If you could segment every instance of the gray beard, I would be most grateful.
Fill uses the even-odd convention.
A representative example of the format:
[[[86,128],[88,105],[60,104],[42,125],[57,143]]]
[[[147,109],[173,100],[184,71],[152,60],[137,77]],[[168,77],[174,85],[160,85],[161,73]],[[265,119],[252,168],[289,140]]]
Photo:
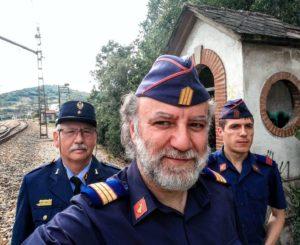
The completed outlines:
[[[209,148],[205,152],[202,157],[197,151],[191,150],[185,152],[181,152],[173,148],[164,149],[159,152],[152,155],[148,152],[148,148],[153,148],[154,146],[148,142],[144,142],[138,135],[136,138],[136,152],[137,160],[140,165],[141,169],[140,170],[147,178],[153,182],[159,187],[166,190],[179,191],[185,191],[191,188],[197,181],[199,177],[200,171],[204,168],[208,156]],[[189,159],[193,158],[196,160],[192,163],[187,164],[189,165],[183,167],[169,166],[167,164],[163,164],[162,159],[165,156],[172,157],[180,159],[180,158],[184,159],[188,158]]]

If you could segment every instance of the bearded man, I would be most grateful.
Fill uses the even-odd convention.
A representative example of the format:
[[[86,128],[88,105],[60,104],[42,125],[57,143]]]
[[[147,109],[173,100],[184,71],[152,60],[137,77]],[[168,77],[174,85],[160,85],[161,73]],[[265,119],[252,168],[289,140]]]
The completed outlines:
[[[74,205],[57,215],[48,224],[37,229],[25,243],[30,244],[50,243],[55,244],[198,244],[241,244],[233,203],[233,197],[223,178],[208,168],[201,178],[199,174],[203,169],[206,161],[208,149],[207,144],[209,122],[212,109],[209,100],[209,95],[199,80],[192,58],[184,58],[168,55],[163,55],[156,60],[149,72],[142,81],[135,94],[130,94],[125,97],[121,110],[122,126],[122,143],[132,161],[131,165],[106,181],[91,185],[83,190],[80,196],[73,198]]]

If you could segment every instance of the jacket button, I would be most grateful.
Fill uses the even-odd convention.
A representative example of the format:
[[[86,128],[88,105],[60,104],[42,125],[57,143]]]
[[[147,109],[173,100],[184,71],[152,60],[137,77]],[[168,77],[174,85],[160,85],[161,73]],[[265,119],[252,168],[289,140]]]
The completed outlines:
[[[46,215],[45,214],[42,218],[44,221],[47,220],[48,216]]]

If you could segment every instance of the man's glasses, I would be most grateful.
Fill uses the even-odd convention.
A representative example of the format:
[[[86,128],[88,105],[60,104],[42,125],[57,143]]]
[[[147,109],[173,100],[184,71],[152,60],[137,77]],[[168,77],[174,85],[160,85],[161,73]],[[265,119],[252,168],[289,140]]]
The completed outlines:
[[[79,132],[81,133],[82,137],[86,138],[90,138],[95,135],[96,129],[94,128],[61,128],[57,131],[60,132],[66,137],[69,138],[73,138],[77,137]]]

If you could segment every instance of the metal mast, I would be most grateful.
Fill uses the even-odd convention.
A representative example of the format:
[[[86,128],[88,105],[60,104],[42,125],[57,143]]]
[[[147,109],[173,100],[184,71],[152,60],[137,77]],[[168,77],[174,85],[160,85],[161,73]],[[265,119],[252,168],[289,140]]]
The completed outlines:
[[[48,138],[48,129],[46,112],[48,108],[46,99],[44,83],[43,74],[42,64],[42,60],[43,56],[42,57],[41,43],[41,39],[40,30],[38,26],[37,28],[37,35],[36,33],[35,37],[37,40],[37,50],[36,52],[37,56],[38,76],[38,105],[40,132],[40,138]]]

